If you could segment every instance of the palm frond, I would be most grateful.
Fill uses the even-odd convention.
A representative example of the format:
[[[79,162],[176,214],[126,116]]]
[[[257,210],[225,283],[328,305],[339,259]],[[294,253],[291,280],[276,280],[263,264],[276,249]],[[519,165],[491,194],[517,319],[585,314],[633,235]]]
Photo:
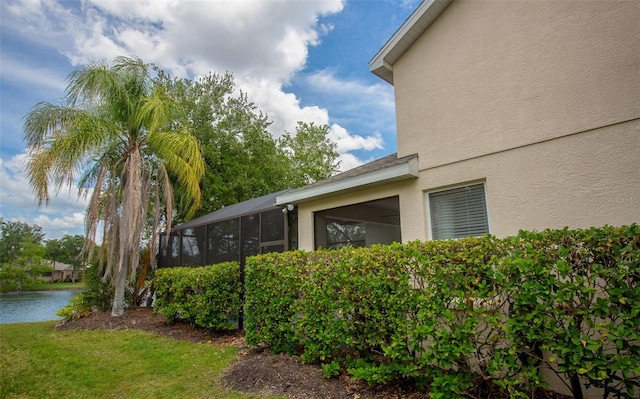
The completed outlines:
[[[161,206],[164,201],[168,214],[172,211],[175,203],[174,192],[180,193],[180,206],[189,209],[188,215],[193,215],[201,203],[200,182],[204,174],[204,164],[198,140],[188,133],[163,133],[178,110],[166,87],[152,79],[149,73],[150,66],[133,57],[120,57],[110,66],[104,63],[91,64],[70,74],[64,102],[61,106],[43,102],[36,104],[24,118],[25,141],[30,152],[26,172],[40,206],[49,201],[49,189],[53,187],[59,190],[79,176],[79,194],[88,195],[93,186],[85,221],[88,241],[86,252],[93,253],[98,229],[102,226],[102,245],[100,251],[99,262],[105,281],[113,278],[118,300],[114,300],[114,310],[123,303],[123,289],[126,276],[134,273],[138,266],[142,233],[153,212],[152,240],[156,240]],[[170,232],[171,215],[167,215],[167,224]],[[173,177],[178,187],[175,192],[172,184]],[[150,206],[153,197],[154,207]]]
[[[200,206],[201,200],[200,182],[204,174],[204,162],[202,157],[199,143],[195,137],[187,133],[151,132],[148,137],[148,144],[153,153],[157,155],[164,164],[168,172],[175,177],[178,183],[185,191],[191,201],[188,206],[187,217],[192,217]]]
[[[126,122],[127,116],[131,114],[135,104],[132,101],[125,85],[120,76],[103,63],[93,64],[86,67],[76,70],[69,75],[68,79],[69,83],[66,92],[66,96],[74,106],[94,107],[99,105],[110,109],[109,114],[115,117],[121,123]]]
[[[24,141],[28,148],[37,150],[43,147],[51,138],[56,132],[65,131],[83,111],[66,105],[57,105],[47,102],[39,102],[29,110],[23,119]]]
[[[100,218],[100,212],[102,192],[103,183],[108,175],[108,163],[104,159],[102,163],[98,164],[94,187],[88,207],[86,211],[85,222],[86,237],[85,244],[82,251],[87,253],[89,259],[92,259],[96,241],[96,236],[98,225]]]
[[[136,116],[137,118],[137,123],[141,126],[147,126],[148,131],[154,132],[159,130],[166,125],[170,117],[175,111],[176,107],[171,98],[166,91],[159,89],[155,89],[151,94],[143,100]]]
[[[52,167],[53,159],[49,152],[41,150],[28,154],[28,161],[25,170],[27,176],[31,187],[38,203],[38,206],[47,205],[50,199],[48,187],[49,185],[49,173]]]

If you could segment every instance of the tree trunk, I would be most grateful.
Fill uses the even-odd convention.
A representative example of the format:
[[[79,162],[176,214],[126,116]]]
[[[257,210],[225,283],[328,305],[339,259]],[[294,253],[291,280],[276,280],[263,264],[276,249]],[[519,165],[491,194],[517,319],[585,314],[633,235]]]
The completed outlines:
[[[118,263],[115,276],[115,293],[111,316],[118,317],[124,316],[124,297],[127,278],[129,273],[133,275],[138,266],[139,260],[140,237],[144,222],[144,208],[142,204],[141,181],[141,155],[137,143],[130,151],[125,167],[122,203],[121,202],[122,211],[118,228]]]
[[[115,293],[112,308],[112,317],[120,317],[124,316],[124,297],[126,287],[127,271],[127,267],[123,265],[122,269],[117,271],[115,278]]]
[[[571,385],[571,390],[573,394],[574,399],[582,399],[584,398],[582,390],[581,381],[580,383],[579,375],[574,373],[575,374],[569,374],[569,377]]]

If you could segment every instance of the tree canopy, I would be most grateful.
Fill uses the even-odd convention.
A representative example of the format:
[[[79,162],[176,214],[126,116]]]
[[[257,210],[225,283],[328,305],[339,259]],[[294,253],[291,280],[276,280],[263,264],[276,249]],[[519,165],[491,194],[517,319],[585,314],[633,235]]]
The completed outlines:
[[[329,126],[299,122],[295,134],[284,132],[280,139],[274,138],[268,131],[270,123],[267,116],[259,110],[246,93],[237,90],[232,73],[221,74],[210,73],[194,81],[183,79],[174,79],[160,72],[160,78],[167,90],[181,106],[182,114],[172,122],[175,129],[188,129],[197,137],[201,145],[205,164],[205,173],[201,184],[202,196],[202,206],[197,215],[206,214],[225,206],[289,188],[296,188],[330,176],[338,171],[336,145],[328,139]],[[177,220],[182,221],[188,219],[183,216]]]
[[[4,287],[8,285],[16,285],[19,291],[24,283],[31,282],[41,277],[43,273],[52,269],[44,260],[43,257],[45,250],[43,244],[44,234],[41,227],[37,225],[30,225],[24,222],[0,220],[0,286]]]
[[[339,166],[337,148],[337,144],[328,139],[329,129],[328,125],[316,125],[312,123],[298,122],[295,135],[286,132],[280,139],[278,143],[280,147],[287,156],[287,169],[285,173],[290,187],[296,188],[304,186],[326,178],[338,172]]]
[[[71,277],[74,282],[77,276],[77,271],[87,265],[86,253],[82,252],[86,241],[84,235],[70,235],[68,234],[59,239],[55,239],[47,240],[45,247],[44,258],[53,262],[54,266],[56,262],[67,264],[73,266],[73,273]]]
[[[286,132],[277,140],[269,132],[270,121],[243,92],[237,90],[232,75],[211,73],[196,80],[176,79],[137,58],[119,57],[111,64],[93,63],[72,72],[61,104],[39,102],[24,117],[24,136],[28,151],[27,176],[40,205],[48,204],[50,187],[56,192],[66,185],[79,182],[79,194],[91,195],[86,215],[86,240],[83,249],[91,259],[98,228],[102,228],[102,244],[100,248],[100,263],[105,281],[111,281],[115,292],[111,315],[124,315],[124,294],[127,277],[133,278],[140,264],[141,247],[145,241],[151,254],[156,252],[160,223],[168,231],[174,221],[181,222],[235,203],[289,188],[296,188],[330,176],[338,170],[336,146],[328,137],[329,126],[299,122],[295,134]],[[55,257],[63,243],[54,241],[47,250],[47,256]],[[64,262],[75,264],[70,258]]]
[[[41,227],[37,225],[29,225],[28,223],[17,221],[5,221],[0,218],[0,263],[11,263],[19,256],[24,244],[31,244],[42,245],[45,235]]]
[[[178,106],[151,74],[150,66],[137,58],[117,57],[113,64],[93,63],[70,73],[64,100],[59,106],[44,101],[35,105],[25,117],[24,132],[29,155],[27,169],[29,180],[40,205],[49,201],[49,180],[58,191],[65,184],[73,184],[80,171],[80,190],[93,188],[86,216],[87,243],[90,254],[99,224],[103,225],[102,263],[105,267],[105,278],[114,282],[115,294],[112,311],[113,316],[124,316],[124,293],[127,276],[134,274],[139,264],[141,238],[148,221],[152,223],[152,234],[156,233],[161,209],[174,210],[174,185],[181,195],[177,202],[189,218],[199,209],[201,200],[200,183],[204,169],[199,143],[188,131],[171,129],[170,121],[178,114]],[[153,236],[151,242],[157,241]]]

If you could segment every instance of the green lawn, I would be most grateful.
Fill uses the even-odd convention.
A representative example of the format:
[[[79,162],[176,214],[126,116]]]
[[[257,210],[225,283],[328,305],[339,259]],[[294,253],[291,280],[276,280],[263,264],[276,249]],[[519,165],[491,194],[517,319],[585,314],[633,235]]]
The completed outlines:
[[[52,328],[54,322],[8,324],[0,325],[0,398],[233,398],[255,398],[256,396],[228,392],[221,387],[219,379],[235,358],[237,350],[233,347],[220,347],[204,344],[194,344],[174,340],[135,330],[117,331],[60,331]]]
[[[38,291],[61,290],[71,290],[76,289],[81,290],[86,288],[85,282],[79,282],[73,283],[69,282],[53,283],[49,283],[45,282],[43,283],[37,283],[23,284],[22,291]],[[17,286],[15,285],[10,285],[2,288],[2,292],[8,292],[16,290]]]

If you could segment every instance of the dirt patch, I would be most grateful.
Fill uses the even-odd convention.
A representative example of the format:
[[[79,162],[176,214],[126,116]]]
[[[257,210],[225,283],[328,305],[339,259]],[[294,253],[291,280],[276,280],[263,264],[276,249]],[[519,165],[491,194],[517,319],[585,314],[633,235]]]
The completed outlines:
[[[225,346],[234,346],[239,348],[238,359],[223,378],[223,384],[231,390],[257,394],[270,394],[281,395],[291,399],[419,399],[428,398],[428,392],[416,390],[414,386],[397,383],[374,388],[360,382],[354,382],[346,375],[332,379],[326,379],[318,366],[302,364],[299,356],[274,355],[262,348],[250,348],[245,345],[243,332],[239,331],[217,333],[183,323],[168,324],[165,316],[153,315],[151,308],[128,308],[122,318],[113,318],[109,312],[102,312],[77,320],[57,325],[56,328],[63,330],[122,330],[131,329],[147,331],[158,335],[189,342]],[[546,391],[536,392],[535,398],[546,399],[564,399],[569,397]]]
[[[374,399],[397,398],[420,399],[429,397],[426,392],[417,392],[414,388],[391,384],[378,388],[369,387],[365,384],[351,381],[349,377],[344,375],[339,378],[327,379],[319,367],[302,363],[300,357],[287,355],[273,355],[261,348],[245,348],[240,349],[238,360],[223,379],[226,386],[232,390],[259,394],[266,393],[282,395],[292,399]]]

